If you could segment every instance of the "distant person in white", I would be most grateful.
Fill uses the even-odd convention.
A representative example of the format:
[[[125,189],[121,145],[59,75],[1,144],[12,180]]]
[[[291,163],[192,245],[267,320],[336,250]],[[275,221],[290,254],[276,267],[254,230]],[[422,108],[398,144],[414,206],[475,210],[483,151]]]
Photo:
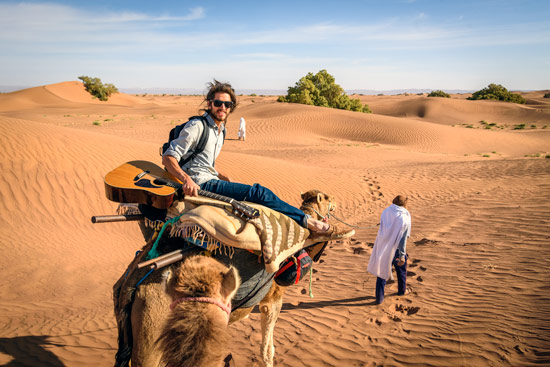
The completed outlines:
[[[240,122],[238,134],[238,139],[241,140],[245,141],[246,135],[246,123],[244,118],[242,116],[240,119]]]
[[[398,280],[398,295],[404,295],[406,290],[407,257],[406,250],[406,239],[410,236],[411,222],[411,215],[405,207],[408,200],[407,196],[399,195],[394,198],[391,205],[382,212],[379,229],[368,265],[367,271],[377,277],[375,297],[377,305],[384,301],[384,288],[388,279],[393,279],[391,269],[394,264]]]

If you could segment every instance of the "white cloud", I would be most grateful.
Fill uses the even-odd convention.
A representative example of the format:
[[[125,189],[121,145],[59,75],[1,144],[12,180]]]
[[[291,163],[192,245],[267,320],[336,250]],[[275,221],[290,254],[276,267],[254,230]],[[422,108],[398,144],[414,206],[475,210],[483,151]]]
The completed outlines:
[[[164,25],[171,25],[198,20],[205,17],[204,9],[200,7],[191,8],[188,15],[180,16],[171,16],[167,15],[155,16],[136,12],[104,13],[95,13],[76,9],[68,6],[56,4],[25,3],[17,4],[0,4],[0,29],[2,33],[7,32],[12,35],[22,32],[35,31],[48,34],[66,31],[81,33],[92,31],[103,33],[114,30],[126,31],[140,29],[156,29]],[[41,34],[37,33],[35,37],[40,38]]]

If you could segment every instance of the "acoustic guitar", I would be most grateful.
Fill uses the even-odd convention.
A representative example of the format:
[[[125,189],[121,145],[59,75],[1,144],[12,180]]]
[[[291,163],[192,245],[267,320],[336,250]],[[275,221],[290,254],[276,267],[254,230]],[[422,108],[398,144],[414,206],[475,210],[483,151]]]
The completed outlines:
[[[182,185],[179,180],[168,172],[153,163],[146,161],[132,161],[123,164],[106,174],[104,181],[106,197],[112,201],[122,203],[136,203],[149,205],[159,209],[165,209],[171,206],[175,199],[179,199],[183,197]],[[228,197],[203,190],[199,190],[198,195],[218,200],[231,204],[234,214],[245,220],[250,220],[259,216],[259,211],[252,207],[236,200]]]

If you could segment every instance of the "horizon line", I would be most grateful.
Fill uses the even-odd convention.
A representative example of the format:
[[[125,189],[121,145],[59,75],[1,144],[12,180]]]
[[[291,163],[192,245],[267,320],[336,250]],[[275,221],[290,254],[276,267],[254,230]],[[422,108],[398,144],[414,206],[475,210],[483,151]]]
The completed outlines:
[[[453,94],[463,94],[476,92],[478,90],[472,89],[440,88],[405,88],[383,89],[353,88],[343,90],[349,95],[358,94],[365,94],[369,95],[378,94],[395,94],[410,93],[414,94],[419,93],[428,93],[438,90]],[[194,88],[162,87],[116,87],[120,92],[126,94],[143,94],[160,95],[164,94],[177,95],[203,95],[205,90]],[[287,90],[283,89],[269,88],[244,88],[235,90],[236,95],[250,95],[250,94],[279,96],[287,94]],[[0,85],[0,93],[9,93],[27,89],[50,85],[52,84],[41,84],[43,85],[27,86],[5,85]],[[509,89],[510,92],[528,92],[539,91],[538,89]],[[545,89],[539,90],[544,91]]]

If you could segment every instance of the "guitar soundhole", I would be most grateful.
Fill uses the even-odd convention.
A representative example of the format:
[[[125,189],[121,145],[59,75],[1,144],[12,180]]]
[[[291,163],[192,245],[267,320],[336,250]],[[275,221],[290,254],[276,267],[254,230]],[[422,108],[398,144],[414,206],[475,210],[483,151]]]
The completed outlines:
[[[161,186],[155,186],[155,183],[150,181],[149,179],[142,179],[137,181],[133,184],[136,186],[146,188],[153,188],[155,189],[163,187]]]
[[[167,181],[160,178],[156,178],[153,182],[154,183],[157,185],[159,185],[170,186],[168,182]]]

